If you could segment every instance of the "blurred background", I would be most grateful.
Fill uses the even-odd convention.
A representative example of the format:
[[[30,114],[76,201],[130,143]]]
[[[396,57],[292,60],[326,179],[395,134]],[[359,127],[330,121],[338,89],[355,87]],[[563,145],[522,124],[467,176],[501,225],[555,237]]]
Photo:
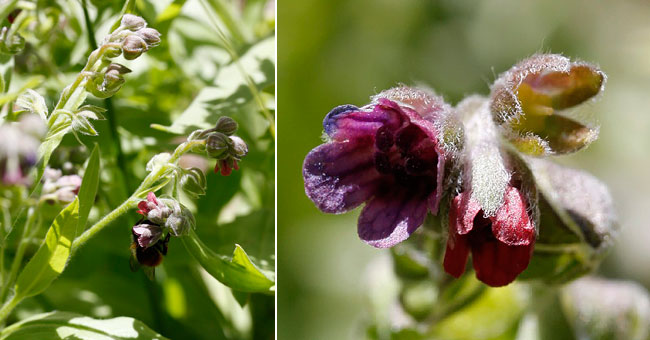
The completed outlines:
[[[281,279],[278,300],[278,339],[362,339],[369,318],[367,290],[370,263],[387,256],[388,251],[371,248],[357,238],[356,221],[359,211],[337,216],[320,213],[304,194],[301,167],[305,155],[321,142],[322,120],[332,107],[343,104],[365,105],[370,96],[399,83],[429,85],[454,106],[466,95],[474,93],[488,95],[490,83],[501,73],[520,60],[537,52],[561,53],[569,57],[599,64],[609,77],[603,97],[589,107],[593,118],[601,124],[600,138],[582,153],[554,158],[558,162],[589,171],[609,185],[620,220],[621,231],[618,243],[598,272],[605,277],[635,280],[650,288],[650,260],[647,245],[650,241],[647,214],[650,204],[648,170],[650,163],[650,47],[650,5],[647,1],[526,1],[504,0],[485,1],[361,0],[355,1],[329,0],[325,1],[282,1],[278,3],[279,32],[278,47],[278,104],[280,108],[278,170],[278,274]]]

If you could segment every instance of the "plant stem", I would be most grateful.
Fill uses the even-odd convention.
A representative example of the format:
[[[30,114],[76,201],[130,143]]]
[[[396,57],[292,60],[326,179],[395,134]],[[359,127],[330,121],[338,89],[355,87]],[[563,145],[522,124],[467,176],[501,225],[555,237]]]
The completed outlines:
[[[183,143],[177,147],[173,154],[170,158],[167,165],[163,165],[158,167],[157,171],[150,173],[131,196],[119,206],[101,219],[75,239],[71,247],[71,256],[92,237],[113,221],[129,210],[137,206],[137,203],[142,197],[164,173],[168,164],[175,164],[182,155],[197,146],[205,143],[204,139],[197,141],[190,141]]]
[[[99,221],[85,231],[78,237],[74,241],[71,247],[70,256],[73,256],[80,247],[84,245],[87,241],[113,221],[129,210],[137,205],[136,199],[132,196],[115,209],[105,216]]]
[[[15,307],[21,300],[22,299],[16,299],[16,295],[13,295],[5,304],[0,307],[0,328],[3,328],[4,321]]]
[[[6,282],[3,282],[3,286],[0,295],[0,301],[4,301],[6,297],[9,287],[13,286],[13,284],[16,278],[22,262],[25,250],[26,250],[27,244],[28,235],[29,235],[36,215],[36,211],[40,208],[40,204],[36,207],[31,207],[28,212],[27,220],[23,229],[13,261]]]

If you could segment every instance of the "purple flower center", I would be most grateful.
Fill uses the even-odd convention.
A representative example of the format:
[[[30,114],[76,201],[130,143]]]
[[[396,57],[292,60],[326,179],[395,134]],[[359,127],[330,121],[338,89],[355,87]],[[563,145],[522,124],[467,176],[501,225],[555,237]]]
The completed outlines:
[[[376,131],[374,143],[374,166],[376,170],[392,183],[396,183],[403,187],[431,192],[436,187],[438,158],[434,143],[427,136],[419,127],[408,122],[405,126],[395,129],[387,125],[383,126]]]

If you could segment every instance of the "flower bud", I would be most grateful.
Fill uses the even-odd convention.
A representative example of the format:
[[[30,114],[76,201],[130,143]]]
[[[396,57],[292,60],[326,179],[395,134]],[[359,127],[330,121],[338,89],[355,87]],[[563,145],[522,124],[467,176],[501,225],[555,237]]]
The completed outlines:
[[[138,206],[139,210],[136,212],[142,215],[146,218],[154,223],[160,224],[164,224],[169,215],[173,212],[163,201],[158,199],[153,192],[149,192],[145,201],[139,202]]]
[[[564,167],[543,159],[529,158],[527,162],[532,170],[539,193],[540,226],[536,249],[528,269],[522,274],[523,278],[540,279],[546,282],[557,283],[567,282],[596,268],[613,244],[617,234],[616,218],[611,197],[605,184],[586,172]]]
[[[246,143],[239,137],[235,136],[230,136],[231,144],[232,146],[230,152],[232,156],[238,159],[240,159],[245,156],[248,152],[248,147]]]
[[[150,28],[144,28],[137,31],[136,34],[142,38],[146,43],[149,48],[157,46],[160,42],[161,41],[160,36],[161,35],[156,29]]]
[[[103,82],[102,83],[102,87],[105,92],[115,92],[124,84],[125,80],[120,74],[117,70],[110,70],[105,73]]]
[[[216,132],[209,135],[206,142],[206,150],[209,157],[220,159],[226,156],[232,142],[227,136],[220,132]]]
[[[183,170],[183,174],[180,180],[180,185],[183,190],[187,193],[196,198],[201,195],[204,195],[205,193],[206,180],[203,171],[197,168],[190,168],[192,169]]]
[[[170,228],[172,236],[179,236],[188,235],[190,228],[195,228],[195,220],[191,211],[183,205],[177,201],[173,199],[161,199],[164,203],[171,207],[172,212],[166,220],[164,226]]]
[[[573,327],[576,338],[593,339],[621,339],[640,340],[647,339],[650,334],[650,298],[645,288],[635,282],[608,280],[593,278],[582,278],[564,288],[561,297],[562,306],[569,322]]]
[[[130,60],[136,59],[138,57],[147,50],[147,45],[144,39],[138,36],[139,35],[131,35],[127,36],[124,40],[122,44],[123,53],[125,59]]]
[[[104,57],[107,58],[115,58],[121,55],[122,51],[121,47],[115,46],[111,46],[107,47],[104,53]]]
[[[578,105],[595,96],[603,90],[606,77],[604,73],[595,66],[582,62],[572,62],[567,58],[560,55],[544,54],[531,57],[521,62],[500,76],[491,87],[491,109],[494,121],[502,128],[506,136],[520,151],[534,156],[575,152],[594,141],[598,135],[598,128],[569,117],[564,110]]]
[[[121,26],[128,29],[132,31],[137,31],[145,27],[146,25],[146,21],[142,18],[138,16],[130,14],[125,14],[122,18],[121,22]]]
[[[121,75],[133,72],[130,69],[123,65],[116,63],[112,63],[108,65],[106,69],[106,73],[115,71],[119,74]]]
[[[220,117],[216,124],[215,129],[217,131],[229,136],[233,135],[237,130],[238,128],[238,124],[232,118],[225,116],[221,116],[223,117]]]

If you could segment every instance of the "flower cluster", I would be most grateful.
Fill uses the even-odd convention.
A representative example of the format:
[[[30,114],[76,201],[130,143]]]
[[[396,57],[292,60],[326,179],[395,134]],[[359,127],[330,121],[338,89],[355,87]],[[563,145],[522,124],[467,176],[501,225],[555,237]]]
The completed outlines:
[[[133,241],[132,249],[134,252],[134,256],[140,264],[151,267],[157,266],[162,260],[162,255],[165,255],[167,251],[167,245],[171,236],[179,236],[188,235],[190,228],[195,228],[195,221],[193,216],[189,210],[174,199],[168,198],[157,198],[153,192],[149,192],[146,199],[138,203],[138,213],[144,216],[132,229]]]
[[[427,214],[437,215],[439,210],[443,212],[442,219],[448,227],[447,246],[443,263],[445,271],[455,277],[463,275],[470,252],[477,278],[490,286],[502,286],[510,283],[528,267],[540,232],[539,188],[545,201],[554,200],[553,208],[563,209],[565,201],[553,194],[553,188],[542,187],[536,182],[540,177],[531,163],[534,157],[568,153],[580,150],[597,138],[598,128],[573,116],[570,109],[592,98],[603,90],[605,74],[590,64],[572,61],[560,55],[536,55],[511,68],[494,82],[491,97],[470,96],[453,108],[430,91],[405,87],[387,90],[372,98],[371,104],[361,108],[350,105],[339,106],[326,115],[323,125],[327,138],[326,143],[315,148],[304,158],[303,173],[306,194],[321,211],[328,213],[346,212],[366,202],[358,221],[358,235],[364,242],[376,247],[391,247],[407,239],[424,221]],[[606,190],[583,198],[591,202],[601,201],[610,194]],[[588,240],[589,227],[574,229],[581,240]],[[609,220],[597,227],[611,228],[614,222]]]
[[[30,114],[21,115],[19,122],[6,122],[0,126],[0,180],[3,185],[30,185],[30,180],[28,176],[29,169],[35,165],[37,160],[37,152],[40,142],[46,131],[45,123],[36,115]]]
[[[68,203],[72,202],[79,191],[82,182],[82,178],[76,174],[63,176],[61,170],[55,169],[47,167],[43,175],[43,186],[41,199],[50,203]]]
[[[227,176],[231,174],[233,169],[238,171],[239,167],[238,163],[248,152],[248,145],[239,137],[234,135],[238,129],[238,125],[232,118],[223,116],[219,118],[214,128],[196,131],[190,135],[189,140],[205,140],[205,149],[208,157],[218,159],[214,169],[215,173],[220,172],[222,176]]]
[[[100,67],[97,71],[90,74],[90,80],[86,85],[86,89],[94,95],[100,98],[106,98],[115,94],[121,87],[125,81],[123,75],[132,71],[125,66],[115,63],[113,63],[109,60],[122,54],[126,60],[131,60],[135,59],[160,43],[160,33],[155,29],[148,27],[146,21],[141,17],[130,14],[125,14],[122,18],[120,26],[103,40],[102,46],[106,51]]]

